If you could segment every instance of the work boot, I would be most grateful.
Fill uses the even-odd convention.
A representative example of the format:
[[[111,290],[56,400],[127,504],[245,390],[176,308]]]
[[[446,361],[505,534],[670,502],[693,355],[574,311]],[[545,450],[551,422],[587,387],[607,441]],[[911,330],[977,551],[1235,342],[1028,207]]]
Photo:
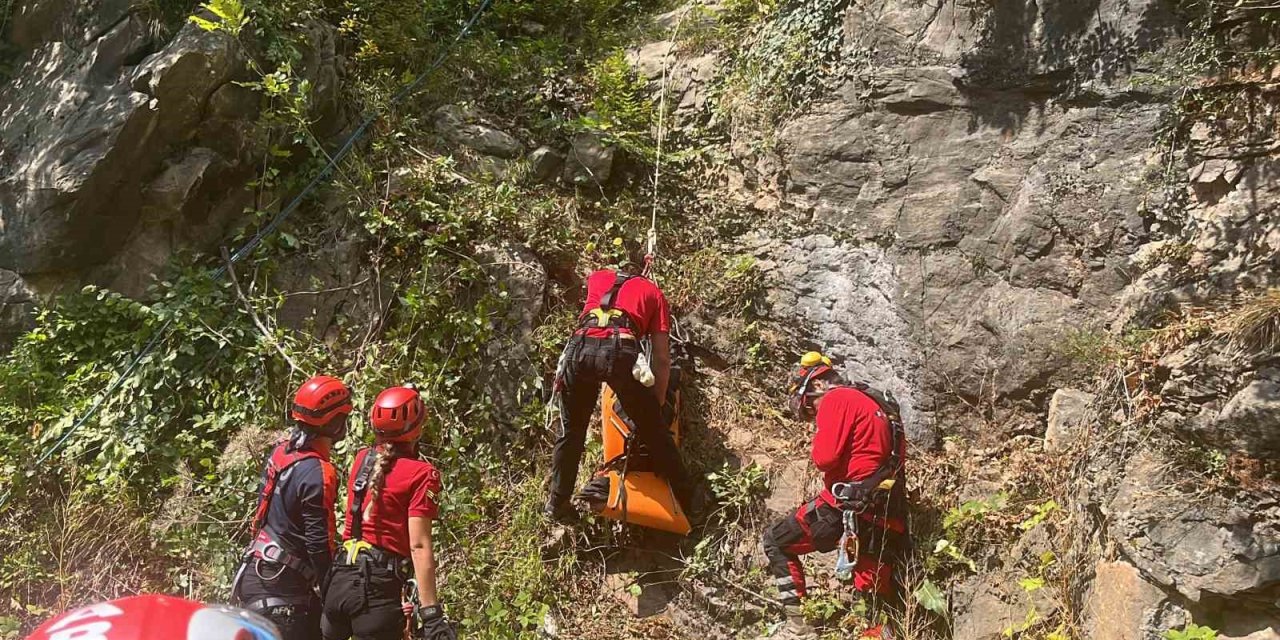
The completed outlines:
[[[815,629],[806,621],[799,605],[786,605],[786,619],[783,625],[771,636],[765,636],[771,640],[815,640],[819,637]]]
[[[578,514],[575,508],[567,501],[562,501],[550,499],[544,507],[544,517],[553,523],[562,524],[571,524],[577,521]]]
[[[607,505],[610,495],[610,480],[608,476],[598,476],[587,483],[579,493],[575,495],[574,501],[582,503],[590,512],[599,513],[603,511]]]

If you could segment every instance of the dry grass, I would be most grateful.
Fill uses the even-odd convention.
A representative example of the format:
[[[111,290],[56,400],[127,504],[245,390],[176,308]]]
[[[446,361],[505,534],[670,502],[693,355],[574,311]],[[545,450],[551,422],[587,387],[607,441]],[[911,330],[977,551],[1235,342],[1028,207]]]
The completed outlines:
[[[1241,355],[1275,353],[1280,347],[1280,288],[1272,288],[1246,301],[1222,315],[1215,324],[1215,333],[1226,341],[1234,352]]]
[[[69,485],[53,488],[41,498],[33,497],[31,508],[16,507],[8,512],[9,520],[0,524],[5,540],[0,549],[0,577],[5,591],[0,599],[0,615],[19,618],[24,630],[28,630],[49,614],[92,601],[106,600],[142,591],[163,589],[169,582],[166,575],[171,565],[154,545],[149,531],[150,519],[138,503],[124,492],[73,480]]]

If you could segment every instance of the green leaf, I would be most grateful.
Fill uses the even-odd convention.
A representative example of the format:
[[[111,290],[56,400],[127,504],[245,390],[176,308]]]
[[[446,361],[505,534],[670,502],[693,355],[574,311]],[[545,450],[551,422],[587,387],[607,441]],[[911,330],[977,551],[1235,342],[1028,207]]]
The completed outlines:
[[[913,593],[913,596],[918,603],[926,609],[939,615],[946,616],[949,608],[946,598],[939,588],[930,580],[926,578]]]
[[[1018,525],[1018,528],[1024,531],[1029,530],[1042,523],[1048,516],[1059,508],[1055,500],[1051,499],[1036,507],[1033,515]]]
[[[1206,626],[1198,625],[1194,623],[1190,623],[1181,630],[1170,629],[1165,632],[1164,637],[1167,640],[1217,640],[1218,636],[1216,630]]]
[[[1045,587],[1045,580],[1040,577],[1029,577],[1019,580],[1019,584],[1022,589],[1028,593],[1032,593]]]
[[[219,30],[220,26],[219,24],[199,16],[190,16],[189,21],[195,24],[200,28],[206,31],[211,32]]]

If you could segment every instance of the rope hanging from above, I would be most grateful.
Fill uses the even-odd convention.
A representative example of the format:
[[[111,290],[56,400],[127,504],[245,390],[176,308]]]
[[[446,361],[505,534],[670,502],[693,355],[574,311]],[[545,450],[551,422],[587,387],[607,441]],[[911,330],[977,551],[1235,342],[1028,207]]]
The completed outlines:
[[[653,182],[653,200],[651,214],[651,224],[647,233],[646,251],[642,273],[645,278],[654,279],[653,268],[656,260],[658,243],[657,224],[660,194],[660,182],[663,145],[666,133],[666,102],[668,81],[671,62],[680,31],[684,21],[692,9],[692,5],[683,9],[677,22],[672,31],[671,44],[664,54],[659,91],[659,101],[654,175]]]

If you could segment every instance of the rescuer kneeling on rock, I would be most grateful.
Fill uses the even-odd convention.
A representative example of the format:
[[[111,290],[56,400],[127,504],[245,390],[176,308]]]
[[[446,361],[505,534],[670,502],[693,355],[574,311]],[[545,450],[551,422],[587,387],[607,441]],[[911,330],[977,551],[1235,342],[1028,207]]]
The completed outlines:
[[[290,413],[295,425],[291,435],[274,446],[265,465],[257,510],[253,523],[254,540],[246,552],[233,583],[232,596],[242,607],[262,614],[277,626],[285,640],[305,640],[317,638],[320,631],[321,601],[320,584],[329,569],[335,549],[335,525],[333,509],[337,493],[337,475],[329,459],[332,444],[346,437],[348,415],[352,410],[350,390],[340,381],[328,376],[314,376],[296,392]]]
[[[860,383],[847,384],[825,356],[812,351],[804,357],[789,386],[789,408],[798,418],[817,421],[811,452],[812,461],[824,474],[824,491],[798,508],[795,514],[775,523],[764,533],[763,544],[783,604],[787,607],[788,620],[780,639],[817,637],[806,623],[799,606],[806,593],[805,571],[799,556],[816,551],[825,553],[842,547],[841,562],[847,562],[856,590],[867,596],[888,596],[894,592],[893,564],[906,540],[906,514],[904,462],[906,443],[897,403],[890,395]],[[887,637],[888,632],[875,627],[862,637]]]
[[[565,418],[555,444],[549,496],[545,508],[546,515],[557,522],[572,519],[576,513],[570,503],[591,417],[595,409],[602,382],[610,385],[636,427],[636,438],[647,448],[656,472],[666,478],[685,512],[689,514],[692,484],[670,431],[662,422],[662,407],[667,396],[671,362],[669,338],[671,323],[668,306],[662,291],[647,277],[609,270],[599,270],[588,276],[586,302],[579,318],[580,325],[570,339],[561,360],[556,385],[562,395]],[[639,341],[648,336],[652,345],[652,363],[645,363]],[[650,374],[652,387],[645,384]]]
[[[353,461],[348,486],[344,543],[335,560],[326,594],[322,624],[324,640],[401,640],[411,612],[415,638],[430,640],[453,640],[457,634],[446,619],[437,595],[436,566],[432,541],[432,523],[438,514],[437,498],[442,488],[441,473],[429,462],[419,458],[416,449],[428,411],[419,393],[409,386],[387,388],[376,397],[369,420],[375,435],[375,446],[358,451]]]

